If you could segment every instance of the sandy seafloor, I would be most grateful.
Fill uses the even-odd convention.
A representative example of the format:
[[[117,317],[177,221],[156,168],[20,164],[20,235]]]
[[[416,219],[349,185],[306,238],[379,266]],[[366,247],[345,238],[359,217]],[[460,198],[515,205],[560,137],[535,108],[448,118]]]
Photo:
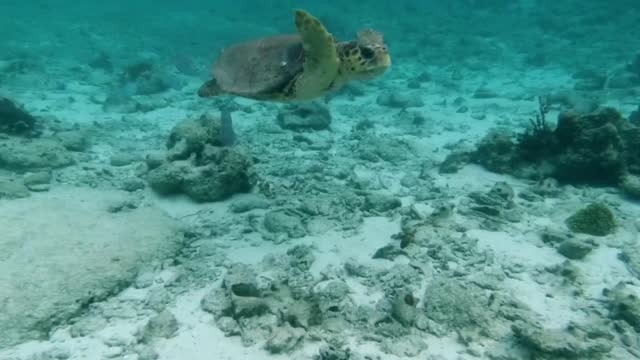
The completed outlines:
[[[439,173],[439,165],[454,148],[472,147],[492,129],[504,126],[520,132],[537,113],[536,95],[565,92],[576,107],[611,106],[627,116],[638,107],[639,88],[575,91],[571,67],[551,62],[539,67],[522,66],[520,53],[498,37],[488,41],[503,53],[501,64],[452,58],[432,64],[403,50],[394,59],[394,65],[381,79],[351,86],[332,97],[326,105],[332,115],[330,129],[296,132],[278,127],[275,120],[282,105],[235,98],[234,124],[238,144],[255,158],[254,170],[259,182],[249,193],[214,202],[196,203],[184,195],[160,196],[148,187],[124,192],[125,179],[144,178],[145,155],[164,150],[167,137],[178,121],[215,110],[215,102],[194,95],[207,74],[208,56],[195,58],[192,74],[149,48],[128,59],[114,59],[115,71],[107,72],[69,58],[36,57],[26,69],[3,77],[0,91],[45,123],[85,132],[89,146],[74,154],[75,164],[53,171],[49,189],[18,199],[0,199],[0,215],[13,214],[0,231],[19,240],[51,235],[50,242],[78,232],[73,224],[100,224],[114,198],[133,203],[132,207],[160,209],[187,235],[183,245],[164,261],[141,258],[132,282],[51,327],[49,336],[0,349],[0,359],[163,359],[312,359],[330,338],[340,338],[351,351],[350,357],[322,357],[326,359],[621,359],[640,358],[639,325],[612,315],[611,299],[602,291],[623,283],[628,296],[640,297],[640,280],[620,254],[638,246],[639,204],[613,187],[558,185],[550,193],[533,199],[520,196],[539,186],[534,182],[492,172],[472,163],[451,174]],[[287,265],[287,251],[297,245],[308,245],[314,260],[308,271],[312,287],[336,280],[350,289],[334,306],[344,306],[335,317],[351,318],[357,305],[389,313],[381,304],[393,286],[406,287],[416,297],[418,312],[423,313],[425,289],[437,281],[452,281],[482,297],[441,311],[458,311],[485,324],[462,325],[446,317],[426,320],[427,326],[400,326],[406,334],[392,328],[386,333],[344,324],[344,330],[326,329],[327,324],[311,325],[301,341],[280,353],[264,348],[272,328],[255,332],[255,344],[245,345],[240,335],[226,336],[210,311],[203,310],[203,297],[220,286],[232,263],[253,265],[262,280],[276,277],[277,267]],[[595,238],[593,249],[582,259],[567,259],[552,243],[541,241],[546,232],[568,233],[564,219],[593,201],[606,204],[613,210],[618,223],[614,234]],[[165,91],[149,95],[128,95],[122,106],[104,107],[125,65],[145,60],[157,64],[173,85]],[[483,219],[469,210],[470,193],[486,193],[497,183],[507,183],[514,191],[512,212],[520,214],[516,221],[495,220],[493,229],[483,226]],[[385,259],[372,258],[384,245],[397,244],[403,218],[423,219],[413,229],[426,235],[414,248]],[[303,224],[303,235],[270,234],[261,223],[268,212],[283,210]],[[339,198],[345,194],[381,194],[401,201],[401,206],[382,210],[347,207]],[[145,335],[145,326],[157,313],[174,315],[176,328],[163,335]],[[628,59],[618,55],[592,66],[584,59],[574,60],[578,67],[614,72],[633,58],[631,48]],[[523,311],[509,318],[481,301],[490,294]],[[508,329],[518,321],[549,333],[515,339]],[[54,212],[89,202],[85,210],[68,212],[75,218],[63,222],[53,215],[48,223],[45,208]],[[304,201],[333,202],[331,211],[312,214],[300,210]],[[0,68],[7,68],[30,51],[1,53]],[[444,204],[454,209],[443,223],[430,223],[431,215]],[[385,145],[393,149],[386,159],[358,155]],[[395,93],[404,104],[397,107],[381,104],[379,97]],[[35,257],[14,271],[24,277],[40,260]],[[416,270],[404,284],[395,284],[404,268]],[[232,211],[240,202],[261,204],[245,212]],[[19,179],[25,172],[4,169],[0,176]],[[422,73],[430,74],[418,87],[407,85]],[[553,122],[564,106],[552,106],[548,116]],[[105,231],[117,233],[124,222],[115,222]],[[464,311],[476,304],[487,315]],[[493,94],[474,97],[480,87]],[[356,131],[356,124],[366,120],[369,126]],[[344,264],[365,269],[359,275]],[[139,226],[154,226],[158,218],[146,224],[142,218]],[[429,251],[447,253],[446,261]],[[586,335],[586,326],[599,329]],[[34,292],[46,300],[47,293]],[[24,247],[15,254],[29,253]]]

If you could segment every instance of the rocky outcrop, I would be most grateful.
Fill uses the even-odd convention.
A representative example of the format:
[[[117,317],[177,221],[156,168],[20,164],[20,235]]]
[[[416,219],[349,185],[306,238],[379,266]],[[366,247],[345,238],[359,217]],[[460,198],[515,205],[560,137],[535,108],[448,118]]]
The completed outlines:
[[[249,174],[251,165],[250,157],[239,147],[233,147],[223,146],[223,127],[220,119],[210,114],[206,114],[196,119],[188,119],[181,122],[172,130],[167,145],[167,153],[157,156],[149,156],[147,160],[148,172],[146,176],[150,186],[157,192],[163,195],[180,194],[185,194],[194,200],[200,202],[219,201],[239,192],[247,192],[250,188]]]

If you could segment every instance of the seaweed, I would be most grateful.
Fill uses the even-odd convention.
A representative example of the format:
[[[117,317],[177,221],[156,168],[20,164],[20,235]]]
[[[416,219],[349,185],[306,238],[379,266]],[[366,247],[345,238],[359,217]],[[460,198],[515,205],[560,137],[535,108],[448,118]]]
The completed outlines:
[[[528,119],[532,127],[523,132],[518,135],[518,148],[521,158],[528,161],[538,162],[553,155],[556,151],[558,145],[554,131],[547,120],[546,116],[549,110],[548,99],[545,95],[538,97],[538,109],[535,117]]]

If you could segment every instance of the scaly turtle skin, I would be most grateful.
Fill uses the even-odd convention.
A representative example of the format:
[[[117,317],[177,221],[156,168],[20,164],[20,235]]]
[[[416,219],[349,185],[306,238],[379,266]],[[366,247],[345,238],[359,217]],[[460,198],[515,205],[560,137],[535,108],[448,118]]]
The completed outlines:
[[[229,94],[258,100],[279,101],[296,101],[313,99],[338,89],[351,80],[367,80],[381,75],[390,66],[391,62],[387,49],[384,44],[382,35],[372,30],[359,31],[357,40],[337,43],[333,37],[317,19],[305,11],[297,10],[295,14],[295,23],[299,34],[273,36],[239,44],[224,49],[214,64],[212,70],[213,78],[202,85],[198,92],[201,97],[208,97]]]

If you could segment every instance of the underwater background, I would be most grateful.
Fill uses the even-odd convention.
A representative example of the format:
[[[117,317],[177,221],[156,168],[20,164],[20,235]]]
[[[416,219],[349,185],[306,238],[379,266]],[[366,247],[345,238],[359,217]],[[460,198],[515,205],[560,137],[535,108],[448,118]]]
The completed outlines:
[[[137,360],[280,359],[355,360],[361,359],[498,360],[640,359],[640,5],[636,0],[289,1],[285,0],[77,2],[65,0],[0,0],[0,360],[107,359]],[[338,41],[354,40],[361,29],[381,31],[393,65],[370,81],[351,81],[339,90],[302,102],[257,101],[237,96],[199,98],[197,89],[212,76],[212,66],[222,50],[241,42],[274,35],[295,33],[294,10],[302,8],[315,16]]]

